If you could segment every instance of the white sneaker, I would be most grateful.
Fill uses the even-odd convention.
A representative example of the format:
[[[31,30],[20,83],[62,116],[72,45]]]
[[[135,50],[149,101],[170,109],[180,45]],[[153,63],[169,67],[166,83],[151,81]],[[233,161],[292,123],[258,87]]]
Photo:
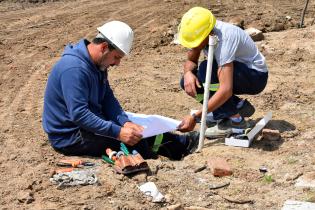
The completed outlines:
[[[205,132],[205,137],[210,138],[216,138],[223,137],[231,135],[231,134],[235,132],[232,130],[244,130],[250,127],[248,123],[244,119],[239,123],[233,122],[232,120],[228,119],[223,119],[214,126],[212,127],[207,128]]]

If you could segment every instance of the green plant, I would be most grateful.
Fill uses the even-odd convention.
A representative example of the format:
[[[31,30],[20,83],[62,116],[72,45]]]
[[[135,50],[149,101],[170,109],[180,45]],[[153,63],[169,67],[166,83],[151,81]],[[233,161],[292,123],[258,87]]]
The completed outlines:
[[[294,164],[298,162],[298,160],[294,158],[290,157],[287,159],[287,163],[290,164]]]
[[[272,176],[273,175],[264,175],[263,179],[263,183],[264,182],[268,184],[272,183],[274,180]]]

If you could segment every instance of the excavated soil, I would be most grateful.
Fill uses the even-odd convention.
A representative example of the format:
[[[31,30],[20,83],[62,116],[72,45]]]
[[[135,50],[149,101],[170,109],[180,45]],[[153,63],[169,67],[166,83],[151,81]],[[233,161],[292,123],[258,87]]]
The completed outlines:
[[[294,187],[295,179],[301,175],[315,170],[315,117],[315,28],[314,24],[315,10],[315,2],[311,0],[305,17],[305,28],[297,28],[305,1],[267,0],[232,1],[178,0],[118,0],[96,1],[91,0],[37,1],[2,1],[0,3],[0,144],[0,209],[158,209],[176,204],[193,209],[200,207],[212,209],[280,209],[286,199],[292,199],[304,201],[314,199],[315,193],[313,189],[303,189]],[[273,111],[273,118],[267,127],[280,130],[282,138],[278,141],[256,140],[250,148],[239,148],[225,146],[222,140],[207,141],[202,153],[190,155],[182,161],[171,161],[164,158],[148,161],[153,173],[149,177],[143,174],[132,177],[125,177],[115,174],[111,168],[98,159],[86,158],[99,164],[98,171],[99,185],[67,188],[59,189],[49,181],[50,174],[56,163],[62,156],[51,148],[41,125],[43,95],[47,78],[52,66],[59,58],[65,45],[70,42],[76,42],[82,38],[92,39],[98,26],[109,20],[122,20],[131,25],[135,32],[134,49],[130,57],[124,58],[120,66],[110,70],[110,81],[115,93],[125,110],[140,113],[165,115],[179,120],[191,110],[202,107],[186,95],[178,86],[186,50],[171,43],[177,26],[182,14],[190,8],[197,5],[211,8],[218,19],[227,21],[237,18],[244,20],[245,29],[252,26],[264,31],[265,40],[256,43],[266,57],[270,73],[268,84],[265,90],[257,96],[245,96],[255,106],[257,111],[251,119],[256,121],[269,111]],[[203,165],[211,157],[224,157],[233,169],[233,176],[220,178],[213,177],[208,169],[194,174],[194,170]],[[153,181],[167,198],[165,203],[151,203],[136,187],[146,181]],[[230,186],[215,190],[209,188],[210,184],[218,184],[230,181]],[[258,170],[262,165],[268,168],[268,175],[263,175]]]

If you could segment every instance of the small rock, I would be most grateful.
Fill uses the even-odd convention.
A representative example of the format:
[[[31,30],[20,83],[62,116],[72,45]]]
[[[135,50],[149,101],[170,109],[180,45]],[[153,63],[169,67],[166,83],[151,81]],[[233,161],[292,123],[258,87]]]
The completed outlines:
[[[11,154],[9,158],[9,160],[16,160],[18,156],[15,154]]]
[[[295,185],[297,187],[298,187],[315,188],[315,172],[310,172],[306,174],[297,179],[297,181]]]
[[[83,206],[82,209],[85,210],[90,210],[93,209],[88,206]]]
[[[230,184],[230,182],[226,182],[226,183],[215,184],[211,184],[209,185],[209,189],[213,190],[218,189],[229,186]]]
[[[158,177],[154,176],[148,176],[147,179],[148,182],[154,182],[158,181]]]
[[[298,130],[294,130],[292,131],[287,131],[281,134],[283,138],[293,138],[301,134],[300,133]]]
[[[185,210],[210,210],[212,209],[202,207],[194,206],[189,206],[191,207],[186,207]]]
[[[171,194],[167,194],[163,197],[165,197],[165,202],[168,203],[172,203],[174,200],[172,195]]]
[[[26,199],[26,202],[24,203],[29,204],[35,201],[34,197],[30,196],[29,195]]]
[[[16,110],[19,112],[24,112],[25,110],[25,108],[24,107],[20,107]]]
[[[289,21],[293,19],[291,18],[293,17],[289,16],[284,17]]]
[[[23,192],[19,192],[17,198],[19,202],[29,204],[33,202],[34,200],[35,202],[34,196],[33,198],[33,193],[29,191],[21,191]]]
[[[175,166],[172,164],[168,162],[163,162],[159,165],[159,169],[162,169],[166,171],[173,170],[175,169]]]
[[[131,178],[138,183],[143,183],[147,182],[147,174],[145,173],[139,173],[135,175]]]
[[[254,202],[255,201],[247,198],[235,198],[228,196],[220,196],[223,198],[228,201],[232,203],[241,204],[251,203],[252,205]]]
[[[279,130],[264,129],[263,128],[262,133],[263,138],[271,141],[275,141],[279,140],[281,136]]]
[[[204,165],[199,167],[195,169],[194,168],[194,173],[197,173],[203,171],[205,168],[206,170],[206,167],[208,166]]]
[[[271,29],[271,31],[275,31],[275,32],[279,31],[283,31],[285,28],[284,24],[282,23],[276,23]]]
[[[166,207],[166,210],[184,210],[184,209],[181,204],[176,204],[174,205],[173,205]]]
[[[244,19],[243,19],[239,17],[235,17],[231,19],[230,18],[229,23],[230,23],[241,28],[242,29],[244,29]]]
[[[295,180],[304,174],[301,172],[299,172],[294,174],[288,174],[290,173],[285,174],[284,179],[287,181],[291,181]]]
[[[262,31],[259,30],[255,28],[249,28],[244,31],[254,40],[252,41],[260,41],[264,39],[264,35],[263,35]]]
[[[116,177],[116,179],[120,181],[123,181],[125,176],[122,174],[118,174],[114,176]]]

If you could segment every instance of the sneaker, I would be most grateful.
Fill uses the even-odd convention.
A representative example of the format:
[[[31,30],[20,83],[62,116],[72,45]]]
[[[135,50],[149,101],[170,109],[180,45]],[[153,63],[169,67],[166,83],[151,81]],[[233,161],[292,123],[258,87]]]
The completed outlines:
[[[200,133],[197,131],[193,131],[186,134],[186,139],[188,142],[187,150],[189,154],[190,154],[194,153],[197,149],[198,148],[199,140]]]
[[[225,137],[230,135],[233,133],[233,129],[246,129],[250,127],[248,123],[243,119],[241,122],[237,123],[229,119],[224,119],[222,120],[214,126],[206,129],[205,133],[205,137],[210,138],[214,138]]]
[[[207,127],[211,127],[217,124],[218,122],[218,120],[215,120],[213,116],[213,113],[211,112],[207,114],[206,119],[206,125]]]
[[[255,107],[246,99],[244,100],[242,100],[237,104],[238,112],[242,117],[248,117],[252,116],[255,112]]]

